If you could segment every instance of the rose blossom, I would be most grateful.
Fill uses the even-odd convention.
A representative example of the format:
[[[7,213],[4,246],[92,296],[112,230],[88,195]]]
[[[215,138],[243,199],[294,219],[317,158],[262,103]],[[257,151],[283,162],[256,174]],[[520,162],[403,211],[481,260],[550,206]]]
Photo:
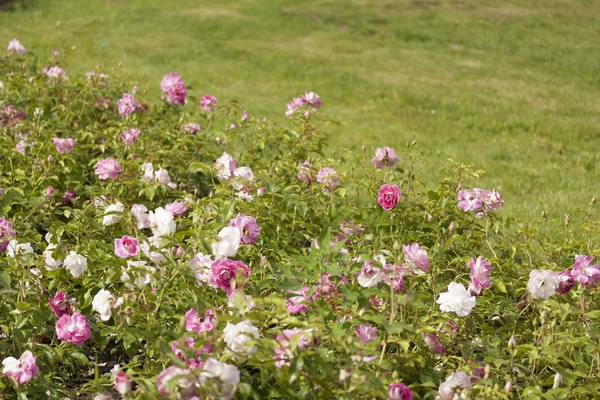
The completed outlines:
[[[195,274],[197,280],[199,284],[204,284],[209,283],[210,271],[213,261],[210,256],[206,255],[202,253],[198,253],[189,263],[190,267]]]
[[[435,333],[427,333],[423,332],[422,334],[422,338],[425,344],[429,349],[431,352],[439,354],[443,354],[445,351],[445,349],[439,338],[439,336]]]
[[[239,248],[242,233],[240,229],[236,227],[225,227],[221,229],[218,235],[218,240],[212,243],[212,249],[213,255],[217,258],[222,258],[233,257],[236,255]]]
[[[141,132],[140,129],[136,128],[131,128],[126,130],[120,134],[120,138],[122,139],[125,144],[130,145],[134,144],[136,141]]]
[[[261,231],[257,223],[255,218],[241,214],[238,214],[235,218],[230,221],[230,226],[234,227],[239,229],[241,233],[241,237],[240,242],[243,244],[253,244],[256,242],[259,235]]]
[[[257,339],[259,338],[259,331],[249,320],[245,320],[237,324],[232,324],[228,322],[223,331],[224,338],[223,339],[227,346],[227,351],[232,352],[235,358],[236,358],[253,354],[257,350],[255,346],[250,347],[248,343],[252,338]]]
[[[26,148],[31,145],[30,144],[26,139],[23,139],[18,142],[15,147],[18,153],[22,154],[20,155],[25,155],[26,151]]]
[[[73,205],[73,201],[71,201],[77,197],[77,196],[76,192],[71,189],[67,189],[61,199],[61,204],[64,206],[71,206]]]
[[[148,219],[150,224],[150,228],[156,238],[163,236],[167,236],[172,234],[176,229],[176,224],[174,220],[174,216],[169,212],[162,207],[158,207],[152,213],[152,211],[148,213]]]
[[[480,256],[476,259],[471,257],[471,261],[467,264],[470,270],[471,283],[469,289],[472,294],[479,295],[483,292],[483,290],[490,287],[491,283],[491,279],[489,276],[492,271],[492,267],[484,258]]]
[[[122,258],[126,258],[131,257],[138,255],[139,251],[139,244],[138,240],[130,236],[124,235],[123,237],[114,241],[115,253],[118,257]]]
[[[444,292],[440,294],[436,303],[440,304],[441,311],[446,312],[454,312],[459,316],[464,317],[468,315],[476,305],[476,298],[470,295],[469,291],[461,284],[455,282],[451,282],[448,287],[448,292]]]
[[[53,196],[55,189],[51,186],[50,186],[45,189],[44,194],[45,197],[49,197]]]
[[[184,133],[193,134],[195,134],[201,130],[200,125],[196,123],[189,123],[182,126],[181,129]]]
[[[14,39],[9,42],[7,49],[8,53],[11,54],[14,52],[19,53],[17,54],[23,55],[26,51],[25,47],[16,39]]]
[[[13,229],[13,223],[10,221],[0,217],[0,251],[5,251],[7,248],[11,240],[15,237],[15,233]]]
[[[485,215],[489,212],[503,207],[504,202],[503,197],[494,189],[493,191],[475,188],[470,191],[466,190],[459,190],[458,197],[459,202],[458,207],[466,212],[471,211],[476,211],[476,216],[480,217]]]
[[[305,92],[304,98],[305,102],[312,106],[313,110],[313,111],[317,111],[320,107],[322,105],[322,101],[320,97],[314,92]]]
[[[295,112],[299,110],[306,104],[306,101],[303,96],[298,98],[294,98],[289,102],[287,104],[287,110],[285,114],[286,116],[290,116]]]
[[[91,337],[90,325],[83,314],[75,313],[72,315],[63,314],[56,323],[55,329],[59,340],[69,342],[79,346]]]
[[[172,72],[164,76],[161,82],[161,90],[166,96],[168,102],[173,104],[184,105],[186,101],[187,93],[185,83],[181,77],[176,73]]]
[[[57,66],[53,66],[51,67],[46,69],[45,73],[47,77],[53,80],[62,79],[66,80],[68,79],[63,69]]]
[[[112,295],[108,290],[101,289],[94,297],[92,303],[92,309],[100,314],[100,319],[103,321],[107,321],[111,318],[112,312],[112,308],[115,308],[119,306],[123,303],[123,298],[117,298]]]
[[[167,204],[164,208],[165,210],[175,216],[176,215],[180,215],[186,212],[188,209],[187,205],[183,202],[175,201],[174,202]]]
[[[14,259],[18,255],[30,254],[33,253],[33,249],[30,243],[19,243],[14,239],[9,242],[9,244],[7,247],[7,256]]]
[[[405,274],[405,268],[400,266],[394,265],[386,264],[383,271],[382,276],[384,283],[393,287],[396,292],[402,292],[405,288],[405,284],[403,279]]]
[[[369,323],[368,322],[364,324],[362,324],[355,330],[355,334],[359,337],[360,342],[364,343],[368,343],[374,340],[377,336],[377,328],[373,326]]]
[[[593,260],[593,256],[576,255],[575,260],[575,264],[571,272],[572,277],[573,276],[574,280],[586,286],[591,287],[595,286],[596,283],[600,281],[600,265],[592,265]]]
[[[339,187],[341,183],[339,174],[333,168],[325,167],[320,169],[317,175],[316,180],[323,185],[323,191],[327,193],[333,192],[335,188]]]
[[[109,179],[115,179],[122,170],[116,159],[110,158],[109,156],[108,158],[98,161],[95,166],[96,167],[95,172],[101,180]]]
[[[118,201],[114,204],[109,205],[104,211],[102,222],[102,226],[108,226],[116,224],[117,222],[121,220],[124,209],[123,204]]]
[[[463,371],[454,372],[440,385],[438,393],[439,400],[452,400],[466,398],[463,392],[463,396],[457,396],[456,391],[460,389],[467,389],[471,388],[471,380],[469,376]]]
[[[393,209],[397,205],[399,200],[402,193],[398,186],[394,185],[385,184],[380,187],[378,195],[378,203],[384,210],[388,211]]]
[[[365,261],[362,268],[357,277],[357,281],[359,285],[366,288],[375,286],[382,281],[382,272],[380,268],[374,267],[372,261]]]
[[[194,377],[190,375],[191,370],[179,368],[174,366],[170,366],[157,375],[156,380],[156,387],[158,392],[161,397],[171,397],[171,394],[177,393],[178,387],[182,395],[181,398],[192,400],[192,396],[196,394],[195,381]],[[177,377],[175,385],[169,385],[169,382]],[[183,393],[190,394],[184,397]]]
[[[558,275],[554,272],[549,270],[534,270],[530,272],[530,277],[527,287],[527,289],[533,298],[546,299],[555,294],[560,282]]]
[[[574,284],[574,279],[569,270],[566,270],[559,273],[558,274],[559,282],[559,286],[557,289],[557,293],[561,294],[562,295],[568,293],[572,288]]]
[[[305,285],[300,290],[294,291],[286,291],[287,294],[295,294],[298,296],[293,296],[286,299],[286,306],[290,314],[295,314],[308,311],[306,304],[306,302],[310,299],[306,296],[309,290],[309,287]]]
[[[132,205],[131,214],[135,219],[137,223],[137,228],[139,229],[150,228],[151,224],[149,218],[148,210],[146,206],[138,204]]]
[[[211,386],[215,386],[214,379],[218,381],[217,387],[218,391],[218,397],[222,400],[229,400],[233,398],[240,380],[240,374],[239,370],[235,365],[231,365],[218,361],[213,358],[208,358],[203,367],[203,372],[200,373],[200,383],[203,385],[210,384]]]
[[[53,298],[49,298],[49,307],[59,319],[63,315],[67,314],[71,314],[71,308],[70,304],[69,299],[65,293],[61,291],[56,294]]]
[[[146,162],[141,165],[140,168],[144,173],[143,178],[146,181],[152,181],[154,178],[154,168],[152,163]]]
[[[388,388],[388,398],[391,400],[413,400],[414,396],[411,390],[402,382],[397,382],[399,383],[390,384]]]
[[[191,332],[195,332],[199,333],[207,331],[213,331],[215,327],[216,323],[215,311],[211,309],[205,311],[204,317],[200,317],[197,311],[192,308],[186,312],[185,316],[186,324],[186,331]]]
[[[121,116],[126,116],[132,114],[136,109],[138,105],[136,102],[134,95],[128,93],[124,93],[121,99],[118,100],[118,111]]]
[[[210,282],[214,285],[220,288],[226,292],[227,296],[231,295],[238,285],[238,273],[245,278],[249,277],[251,272],[249,267],[245,265],[242,261],[235,261],[227,259],[218,259],[213,262],[211,267]]]
[[[131,390],[131,379],[122,371],[118,371],[115,377],[115,379],[114,386],[116,391],[122,396],[126,396]]]
[[[71,251],[68,256],[64,260],[64,267],[69,270],[72,275],[76,278],[84,274],[87,268],[87,261],[85,257],[80,255],[73,251]]]
[[[2,362],[3,367],[2,374],[12,378],[20,385],[22,385],[26,383],[39,373],[39,369],[36,364],[36,360],[31,351],[25,351],[18,360],[13,357],[7,357]]]
[[[75,140],[71,138],[53,138],[53,143],[56,147],[57,151],[62,154],[66,154],[71,152],[74,146],[75,142]]]
[[[16,110],[13,105],[9,105],[4,108],[4,110],[0,111],[0,126],[4,125],[5,126],[12,126],[16,124],[20,121],[26,118],[25,112],[20,110]]]
[[[413,266],[417,267],[420,271],[427,272],[429,271],[430,267],[427,251],[423,248],[417,243],[413,243],[410,245],[402,245],[403,252],[405,256],[406,266],[409,267]]]
[[[297,174],[298,179],[306,183],[310,183],[313,181],[312,170],[312,165],[309,160],[306,160],[302,163],[298,162],[298,176]]]
[[[214,111],[214,108],[218,101],[216,97],[206,94],[208,95],[205,95],[201,98],[200,103],[201,108],[205,111],[212,112]]]
[[[217,178],[224,180],[229,180],[233,175],[234,171],[236,168],[236,162],[230,154],[224,152],[222,156],[217,159],[215,163],[215,167],[217,171]]]
[[[400,159],[396,154],[395,150],[386,146],[382,148],[377,148],[375,152],[375,157],[371,160],[374,164],[375,168],[379,168],[380,169],[385,167],[392,168],[396,166]]]

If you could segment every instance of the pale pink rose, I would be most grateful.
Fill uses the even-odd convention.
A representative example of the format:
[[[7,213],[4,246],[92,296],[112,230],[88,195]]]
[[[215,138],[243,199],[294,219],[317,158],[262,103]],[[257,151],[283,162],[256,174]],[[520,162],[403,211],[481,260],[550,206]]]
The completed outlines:
[[[377,328],[373,326],[368,322],[360,325],[355,331],[355,334],[359,337],[360,342],[364,343],[368,343],[374,340],[377,336]]]
[[[116,373],[114,385],[116,391],[122,396],[126,396],[131,390],[131,379],[122,371],[120,371]]]
[[[295,314],[308,311],[306,304],[310,298],[306,297],[309,290],[309,287],[305,285],[300,290],[296,291],[286,291],[286,293],[291,294],[295,294],[298,296],[293,296],[286,299],[286,306],[290,314]]]
[[[191,400],[191,396],[196,393],[195,384],[196,378],[190,374],[190,369],[182,369],[174,366],[170,366],[159,374],[156,378],[156,385],[159,395],[166,398],[171,397],[171,395],[180,392],[182,399],[187,399]],[[176,377],[178,377],[176,381],[175,385],[168,383]],[[189,393],[189,396],[184,394]]]
[[[118,111],[121,116],[126,116],[132,114],[136,109],[138,105],[136,102],[134,95],[128,93],[124,93],[121,99],[119,99],[117,104],[118,106]]]
[[[66,154],[71,152],[74,146],[75,142],[75,140],[71,138],[53,138],[53,143],[56,147],[57,151],[62,154]]]
[[[120,138],[122,139],[125,144],[130,145],[134,144],[136,141],[141,132],[140,129],[136,128],[131,128],[126,130],[120,134]]]
[[[18,360],[12,357],[5,358],[2,362],[3,368],[2,372],[4,376],[12,377],[20,386],[26,383],[39,373],[39,369],[36,364],[36,360],[33,354],[29,351],[25,351]]]
[[[196,123],[189,123],[182,126],[181,129],[184,133],[193,134],[195,134],[201,130],[200,125]]]
[[[402,193],[398,186],[394,185],[385,184],[380,187],[378,195],[378,203],[384,210],[388,211],[393,209],[397,205],[399,200]]]
[[[491,287],[491,279],[489,276],[492,271],[492,267],[483,257],[479,256],[477,259],[473,258],[471,260],[468,264],[470,270],[471,282],[469,289],[472,294],[479,295],[487,288]]]
[[[214,111],[214,107],[215,107],[218,101],[217,98],[211,95],[206,94],[201,98],[200,103],[201,108],[205,111],[212,112]]]
[[[260,228],[257,223],[255,218],[241,214],[238,214],[235,218],[230,221],[230,226],[240,229],[241,233],[241,238],[240,242],[243,244],[254,244],[261,232]]]
[[[186,312],[185,316],[186,324],[186,331],[191,332],[195,332],[199,333],[207,331],[213,331],[215,327],[216,323],[215,311],[211,309],[205,311],[204,316],[205,317],[201,317],[196,310],[192,308]]]
[[[154,172],[154,177],[158,183],[162,184],[163,185],[171,186],[171,179],[169,174],[167,170],[163,168],[161,168]]]
[[[122,258],[126,258],[131,257],[138,255],[139,251],[139,244],[138,240],[130,236],[124,235],[123,237],[114,241],[115,253],[118,257]]]
[[[304,96],[304,98],[305,102],[312,106],[313,110],[313,111],[317,111],[320,107],[322,105],[322,101],[320,97],[314,92],[306,92]]]
[[[136,204],[132,206],[131,213],[136,220],[138,229],[151,228],[151,223],[150,221],[147,207],[143,205]]]
[[[236,162],[230,154],[224,152],[222,156],[217,159],[215,163],[215,167],[217,171],[217,178],[224,180],[228,180],[232,177],[234,172],[236,168]]]
[[[53,196],[55,189],[52,187],[50,186],[45,189],[44,194],[45,197],[49,197]]]
[[[486,215],[489,212],[502,208],[504,204],[503,197],[495,190],[487,190],[474,188],[470,191],[466,190],[459,190],[458,197],[459,202],[458,207],[464,211],[475,211],[478,218]]]
[[[105,159],[98,161],[95,166],[96,167],[95,172],[101,180],[109,179],[115,179],[122,170],[118,162],[114,159],[109,157]]]
[[[21,55],[23,55],[26,51],[25,47],[16,39],[14,39],[9,42],[7,49],[8,53],[11,54],[15,52]]]
[[[400,160],[396,153],[394,149],[386,146],[382,148],[377,148],[375,153],[375,157],[371,160],[374,164],[375,168],[392,168],[396,166]]]
[[[13,229],[13,223],[10,221],[0,217],[0,251],[6,250],[8,246],[10,241],[15,237],[15,232]]]
[[[289,102],[287,104],[287,110],[285,114],[286,116],[290,116],[294,113],[299,110],[306,104],[306,101],[303,96],[298,98],[294,98]]]
[[[577,281],[582,284],[589,287],[593,287],[596,283],[600,281],[600,264],[593,265],[593,256],[576,255],[575,259],[575,263],[573,268],[571,274],[575,281]]]
[[[49,298],[49,306],[56,316],[59,318],[66,314],[71,314],[72,310],[70,300],[65,293],[61,291],[56,294],[53,298]]]
[[[339,173],[333,169],[328,167],[324,167],[319,170],[316,180],[323,185],[323,191],[327,193],[333,192],[340,184],[340,178]]]
[[[56,327],[57,338],[62,341],[66,341],[79,346],[91,337],[90,325],[83,314],[75,313],[71,315],[63,314],[56,323]]]
[[[227,296],[231,295],[236,288],[237,288],[239,277],[245,278],[249,277],[251,272],[249,267],[245,265],[242,261],[235,261],[228,259],[216,259],[213,263],[211,267],[210,282],[214,285],[220,288],[226,292]]]
[[[26,149],[29,145],[29,143],[24,139],[18,142],[15,147],[17,151],[18,152],[22,155],[25,155],[26,151]]]
[[[54,80],[61,79],[67,79],[67,76],[65,75],[65,71],[61,68],[57,66],[53,66],[49,68],[48,68],[45,73],[47,77]]]
[[[408,267],[415,267],[422,271],[427,272],[429,271],[430,267],[427,251],[421,247],[418,243],[414,243],[410,245],[404,245],[402,246],[405,257],[406,265]]]
[[[170,212],[173,216],[178,215],[185,213],[188,209],[187,205],[183,202],[175,201],[173,202],[168,204],[164,207],[166,211]]]

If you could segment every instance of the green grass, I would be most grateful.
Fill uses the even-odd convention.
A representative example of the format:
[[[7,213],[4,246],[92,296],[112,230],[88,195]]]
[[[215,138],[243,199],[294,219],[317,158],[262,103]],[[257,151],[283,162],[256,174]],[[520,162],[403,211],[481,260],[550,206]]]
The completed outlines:
[[[150,92],[158,94],[158,83],[165,73],[177,70],[192,87],[195,97],[209,92],[221,99],[238,99],[253,115],[264,114],[281,120],[288,100],[307,89],[316,91],[324,100],[324,110],[341,125],[331,128],[331,148],[349,147],[358,150],[364,143],[370,151],[382,144],[398,148],[415,139],[433,154],[420,170],[428,180],[436,181],[447,157],[472,164],[488,172],[475,186],[500,189],[506,200],[506,213],[537,224],[543,209],[556,221],[578,208],[584,208],[597,191],[600,174],[600,55],[598,49],[600,2],[591,0],[489,1],[308,0],[128,0],[30,0],[26,6],[9,12],[0,12],[0,44],[16,37],[29,49],[40,55],[58,47],[68,54],[67,73],[82,73],[98,65],[112,69],[122,62],[121,75],[138,81],[145,74]]]

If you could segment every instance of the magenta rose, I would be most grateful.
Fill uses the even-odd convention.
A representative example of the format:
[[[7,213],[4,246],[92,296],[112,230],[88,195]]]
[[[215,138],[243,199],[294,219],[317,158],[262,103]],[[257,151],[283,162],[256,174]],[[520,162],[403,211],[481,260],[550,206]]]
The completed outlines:
[[[79,313],[75,313],[72,315],[63,314],[56,323],[55,329],[59,340],[69,342],[79,346],[91,337],[91,332],[89,323],[87,321],[85,316]]]
[[[230,226],[240,229],[241,233],[241,238],[240,242],[243,244],[253,244],[256,242],[259,235],[261,231],[257,223],[255,218],[241,214],[238,214],[236,218],[230,221]]]
[[[62,316],[67,314],[71,314],[71,309],[69,299],[65,293],[61,291],[56,294],[53,298],[49,298],[49,306],[50,308],[58,318],[62,317]]]
[[[212,284],[224,290],[228,296],[232,294],[237,286],[237,281],[239,277],[249,277],[251,272],[249,267],[245,265],[242,261],[235,261],[228,259],[219,259],[214,261],[212,265],[209,279]]]
[[[399,200],[402,193],[398,186],[394,185],[385,184],[380,187],[378,195],[378,204],[381,205],[384,210],[388,211],[392,209],[397,205]]]

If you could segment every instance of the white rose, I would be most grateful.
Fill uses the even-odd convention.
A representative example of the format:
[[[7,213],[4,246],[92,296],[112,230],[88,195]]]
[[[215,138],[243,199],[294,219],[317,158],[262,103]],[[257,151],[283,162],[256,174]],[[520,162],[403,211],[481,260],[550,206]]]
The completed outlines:
[[[149,213],[148,218],[150,223],[150,227],[155,237],[159,237],[172,234],[176,229],[176,224],[173,215],[162,207],[160,207]]]
[[[363,267],[357,278],[359,285],[366,288],[375,286],[382,281],[382,277],[380,268],[375,267],[367,266]]]
[[[147,207],[143,205],[136,204],[132,206],[131,213],[136,220],[138,229],[150,228],[151,224],[150,223],[148,211]]]
[[[201,385],[207,385],[209,379],[216,379],[220,381],[219,390],[219,398],[223,400],[230,400],[234,395],[237,389],[237,386],[240,380],[240,375],[239,370],[236,366],[220,362],[213,358],[208,358],[202,369],[203,370],[200,374],[200,381]]]
[[[84,274],[87,268],[87,261],[85,257],[80,255],[73,251],[71,251],[64,261],[64,267],[69,270],[72,275],[76,278]]]
[[[152,163],[144,163],[141,165],[141,169],[144,173],[143,179],[147,181],[151,181],[154,177],[154,171]]]
[[[9,243],[6,250],[7,252],[8,257],[12,258],[16,258],[14,257],[19,254],[24,254],[33,253],[33,250],[30,243],[25,243],[19,244],[16,240],[12,239]]]
[[[458,397],[455,392],[460,388],[467,389],[471,388],[471,381],[469,375],[462,371],[452,373],[440,386],[437,399],[444,400],[452,400],[456,399],[465,398],[464,396]]]
[[[533,298],[546,299],[553,295],[560,284],[560,280],[555,272],[548,270],[534,270],[530,272],[530,277],[527,287],[527,289]]]
[[[164,255],[160,252],[151,250],[151,245],[149,241],[145,241],[140,244],[140,248],[146,257],[148,257],[152,262],[157,263],[163,263],[167,261],[167,260]]]
[[[57,244],[49,243],[46,249],[46,250],[43,251],[42,256],[44,257],[47,268],[47,269],[54,270],[58,269],[61,266],[62,262],[53,258],[53,250],[57,248]]]
[[[256,351],[256,347],[252,347],[247,343],[252,340],[259,338],[259,332],[257,328],[253,326],[249,320],[245,320],[237,324],[227,323],[227,326],[223,329],[224,340],[228,347],[229,352],[233,353],[234,357],[239,358],[240,356],[244,356],[252,354]]]
[[[160,168],[160,169],[154,172],[154,176],[158,183],[165,185],[168,185],[171,181],[168,171],[162,168]]]
[[[211,266],[213,262],[210,256],[206,255],[202,253],[198,253],[189,263],[190,267],[195,274],[197,280],[199,284],[210,284],[210,278]]]
[[[225,227],[219,232],[218,236],[219,240],[212,243],[212,249],[213,255],[217,258],[230,258],[235,256],[239,248],[241,236],[241,230],[235,227]]]
[[[113,225],[119,221],[122,217],[121,213],[125,210],[123,204],[117,201],[116,203],[109,206],[105,209],[104,215],[102,223],[105,226]]]
[[[94,297],[92,302],[92,306],[93,310],[99,313],[102,321],[108,321],[111,317],[112,312],[112,308],[115,308],[119,306],[123,303],[123,298],[116,298],[107,290],[101,289]]]
[[[448,292],[441,293],[436,303],[440,304],[440,309],[445,312],[454,312],[459,316],[464,317],[468,315],[476,305],[476,298],[470,294],[470,293],[462,284],[451,282],[448,288]]]

